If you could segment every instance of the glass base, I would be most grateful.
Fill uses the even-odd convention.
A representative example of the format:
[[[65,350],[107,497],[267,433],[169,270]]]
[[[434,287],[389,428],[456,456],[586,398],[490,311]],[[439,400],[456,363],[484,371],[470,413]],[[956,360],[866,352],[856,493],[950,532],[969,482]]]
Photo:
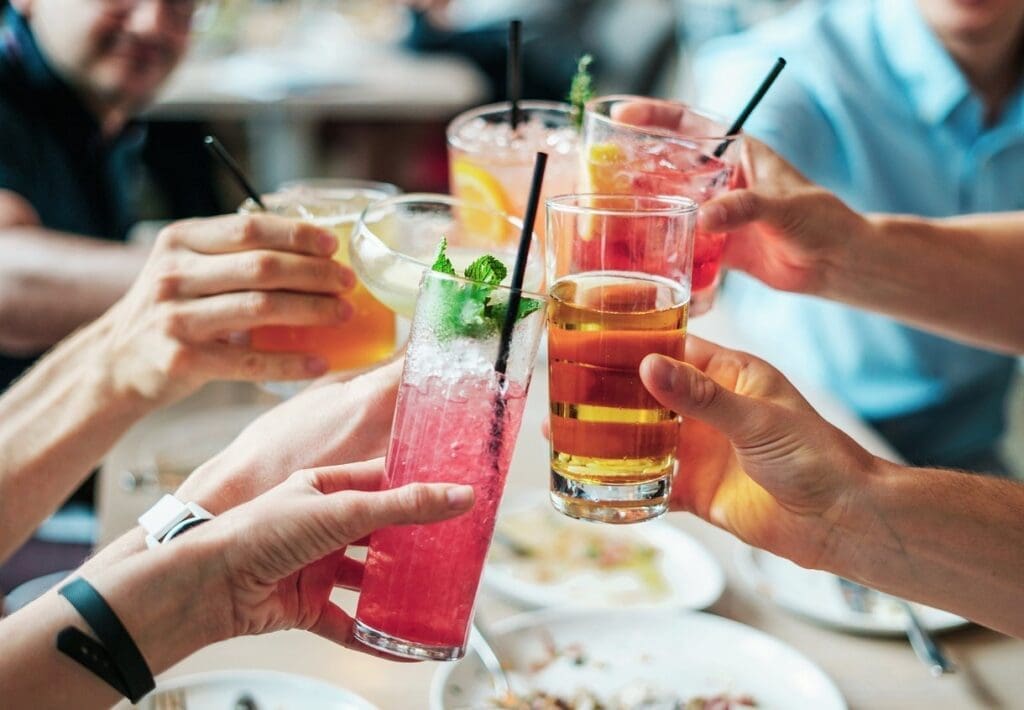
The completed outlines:
[[[554,508],[563,514],[578,519],[615,524],[632,524],[657,518],[668,512],[671,476],[666,476],[642,483],[616,484],[588,483],[567,478],[551,469],[551,482],[550,499]]]
[[[714,304],[720,279],[716,278],[714,284],[706,288],[699,291],[694,291],[691,295],[691,299],[688,313],[689,317],[694,317],[702,315],[710,311]]]
[[[353,632],[354,637],[362,643],[370,647],[393,655],[415,660],[454,661],[462,658],[466,652],[466,646],[438,646],[422,644],[398,638],[372,628],[356,619],[354,623]]]

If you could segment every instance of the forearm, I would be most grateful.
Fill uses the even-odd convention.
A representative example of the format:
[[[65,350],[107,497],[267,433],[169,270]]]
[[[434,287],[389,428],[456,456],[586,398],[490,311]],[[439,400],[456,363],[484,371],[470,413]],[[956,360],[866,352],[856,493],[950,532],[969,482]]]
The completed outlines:
[[[55,232],[38,227],[17,226],[0,229],[0,351],[12,354],[29,354],[46,349],[83,324],[96,318],[125,293],[144,263],[147,251],[143,248]]]
[[[205,543],[196,544],[168,546],[138,554],[102,570],[85,571],[81,573],[101,594],[121,620],[155,675],[204,646],[226,636],[226,617],[212,613],[216,600],[226,597],[209,561],[216,553],[212,549],[196,550]],[[119,699],[117,693],[89,671],[56,650],[55,640],[58,632],[66,626],[74,626],[93,637],[92,632],[69,603],[54,592],[50,592],[0,623],[0,636],[6,640],[4,652],[0,657],[0,686],[10,707],[109,707]]]
[[[101,318],[64,342],[14,385],[0,400],[0,472],[0,560],[6,558],[85,478],[122,434],[133,424],[152,409],[153,405],[133,392],[116,390],[108,379],[108,365],[101,342],[108,324]]]
[[[947,220],[933,220],[896,216],[875,216],[868,219],[869,228],[850,241],[841,258],[830,271],[821,296],[885,314],[919,327],[988,348],[1013,353],[1024,353],[1024,289],[1019,289],[1019,275],[1024,269],[1024,214],[1006,214]]]
[[[1005,633],[1024,638],[1024,610],[1020,607],[1024,586],[1024,484],[950,471],[914,469],[879,461],[877,471],[848,508],[850,512],[837,534],[836,552],[828,557],[831,571],[895,595],[945,609]]]

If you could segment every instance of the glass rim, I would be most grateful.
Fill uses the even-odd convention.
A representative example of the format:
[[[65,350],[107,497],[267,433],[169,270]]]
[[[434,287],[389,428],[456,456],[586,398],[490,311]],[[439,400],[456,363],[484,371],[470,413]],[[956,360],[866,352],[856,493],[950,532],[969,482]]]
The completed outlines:
[[[452,208],[464,208],[488,214],[503,219],[521,232],[523,223],[521,219],[508,214],[477,205],[446,194],[422,193],[406,193],[389,197],[366,206],[359,216],[357,224],[351,235],[350,240],[360,235],[373,240],[374,246],[392,257],[423,268],[425,273],[435,273],[468,283],[478,283],[464,277],[448,275],[432,271],[432,264],[426,263],[394,249],[385,243],[373,230],[367,220],[373,211],[381,210],[386,211],[402,204],[443,205]],[[547,300],[547,296],[521,289],[523,294]],[[531,247],[541,244],[535,230]],[[495,286],[495,288],[511,290],[511,286]]]
[[[544,202],[548,209],[565,213],[590,215],[656,217],[693,215],[699,210],[699,203],[687,197],[666,195],[637,195],[606,193],[574,193],[554,196]],[[580,204],[583,200],[603,200],[632,201],[636,206],[632,208],[596,207]],[[653,207],[645,209],[636,203],[647,202]],[[660,203],[660,207],[653,206]]]
[[[681,107],[689,112],[727,127],[730,125],[728,119],[720,114],[693,106],[685,102],[668,99],[626,94],[613,94],[590,99],[584,106],[585,114],[592,116],[603,123],[612,127],[627,129],[648,135],[686,141],[735,141],[742,135],[742,131],[729,134],[725,128],[721,134],[711,135],[687,135],[665,128],[638,126],[618,121],[605,114],[595,110],[597,106],[629,101],[652,103]]]
[[[464,285],[479,285],[483,282],[473,280],[463,276],[437,271],[428,266],[424,270],[421,279],[421,283],[429,278],[457,282]],[[516,289],[522,296],[545,302],[551,300],[549,295],[531,291],[525,288],[513,289],[511,285],[501,284],[490,288],[499,291],[510,293]]]
[[[464,111],[453,118],[446,128],[446,137],[448,144],[466,152],[471,152],[459,137],[458,132],[466,123],[476,118],[491,114],[510,111],[511,101],[503,101],[483,105]],[[519,108],[528,111],[546,111],[559,114],[566,114],[568,126],[572,111],[572,107],[569,103],[545,100],[525,100],[519,102]]]
[[[357,197],[365,197],[370,200],[370,204],[401,195],[400,189],[387,183],[357,180],[353,179],[351,187],[339,187],[322,190],[318,188],[305,189],[296,185],[291,187],[287,182],[274,191],[261,193],[260,197],[268,207],[267,212],[272,213],[275,208],[293,206],[319,206],[351,200]],[[329,215],[315,215],[313,219],[334,219],[344,217],[359,217],[368,205],[353,205],[351,209],[339,210],[339,214]],[[238,207],[238,212],[244,214],[254,214],[263,212],[251,197],[247,197]],[[387,186],[395,190],[381,190],[376,186]],[[294,219],[309,219],[295,215]],[[341,192],[346,192],[347,197],[342,197]]]
[[[317,194],[327,194],[350,190],[380,193],[386,197],[401,195],[401,188],[391,183],[365,179],[351,178],[312,177],[310,178],[299,178],[281,183],[278,188],[269,194],[278,194],[282,193],[307,190]]]

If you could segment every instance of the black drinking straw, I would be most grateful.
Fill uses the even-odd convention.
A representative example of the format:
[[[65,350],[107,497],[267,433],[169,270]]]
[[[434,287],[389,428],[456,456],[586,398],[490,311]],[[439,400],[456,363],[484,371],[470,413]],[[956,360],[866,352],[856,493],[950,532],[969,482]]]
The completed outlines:
[[[522,289],[540,196],[548,155],[542,151],[536,154],[534,169],[521,232],[516,259],[514,264],[506,315],[502,327],[497,358],[495,364],[495,371],[502,375],[506,373],[510,344],[522,296]]]
[[[208,134],[204,139],[204,145],[211,154],[228,169],[241,189],[258,205],[261,210],[266,211],[266,207],[259,195],[244,174],[241,168],[216,137]]]
[[[786,59],[779,57],[771,70],[735,121],[728,129],[727,136],[734,136],[741,131],[745,123],[754,110],[764,97],[786,65]],[[720,159],[729,146],[733,142],[732,138],[728,138],[715,149],[713,156]]]
[[[521,121],[520,105],[522,88],[521,83],[522,68],[521,61],[521,20],[511,20],[508,27],[506,93],[510,103],[510,123],[514,132],[517,128]]]

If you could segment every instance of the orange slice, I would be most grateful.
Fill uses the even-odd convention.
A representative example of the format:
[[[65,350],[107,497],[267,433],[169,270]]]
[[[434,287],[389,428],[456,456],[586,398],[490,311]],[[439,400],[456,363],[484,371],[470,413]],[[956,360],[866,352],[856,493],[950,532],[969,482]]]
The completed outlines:
[[[492,245],[505,243],[508,233],[506,220],[498,215],[507,214],[510,206],[508,198],[501,183],[487,170],[465,158],[458,158],[453,161],[451,173],[452,181],[452,193],[461,200],[498,214],[492,214],[486,211],[463,210],[459,219],[469,241],[484,245]]]

